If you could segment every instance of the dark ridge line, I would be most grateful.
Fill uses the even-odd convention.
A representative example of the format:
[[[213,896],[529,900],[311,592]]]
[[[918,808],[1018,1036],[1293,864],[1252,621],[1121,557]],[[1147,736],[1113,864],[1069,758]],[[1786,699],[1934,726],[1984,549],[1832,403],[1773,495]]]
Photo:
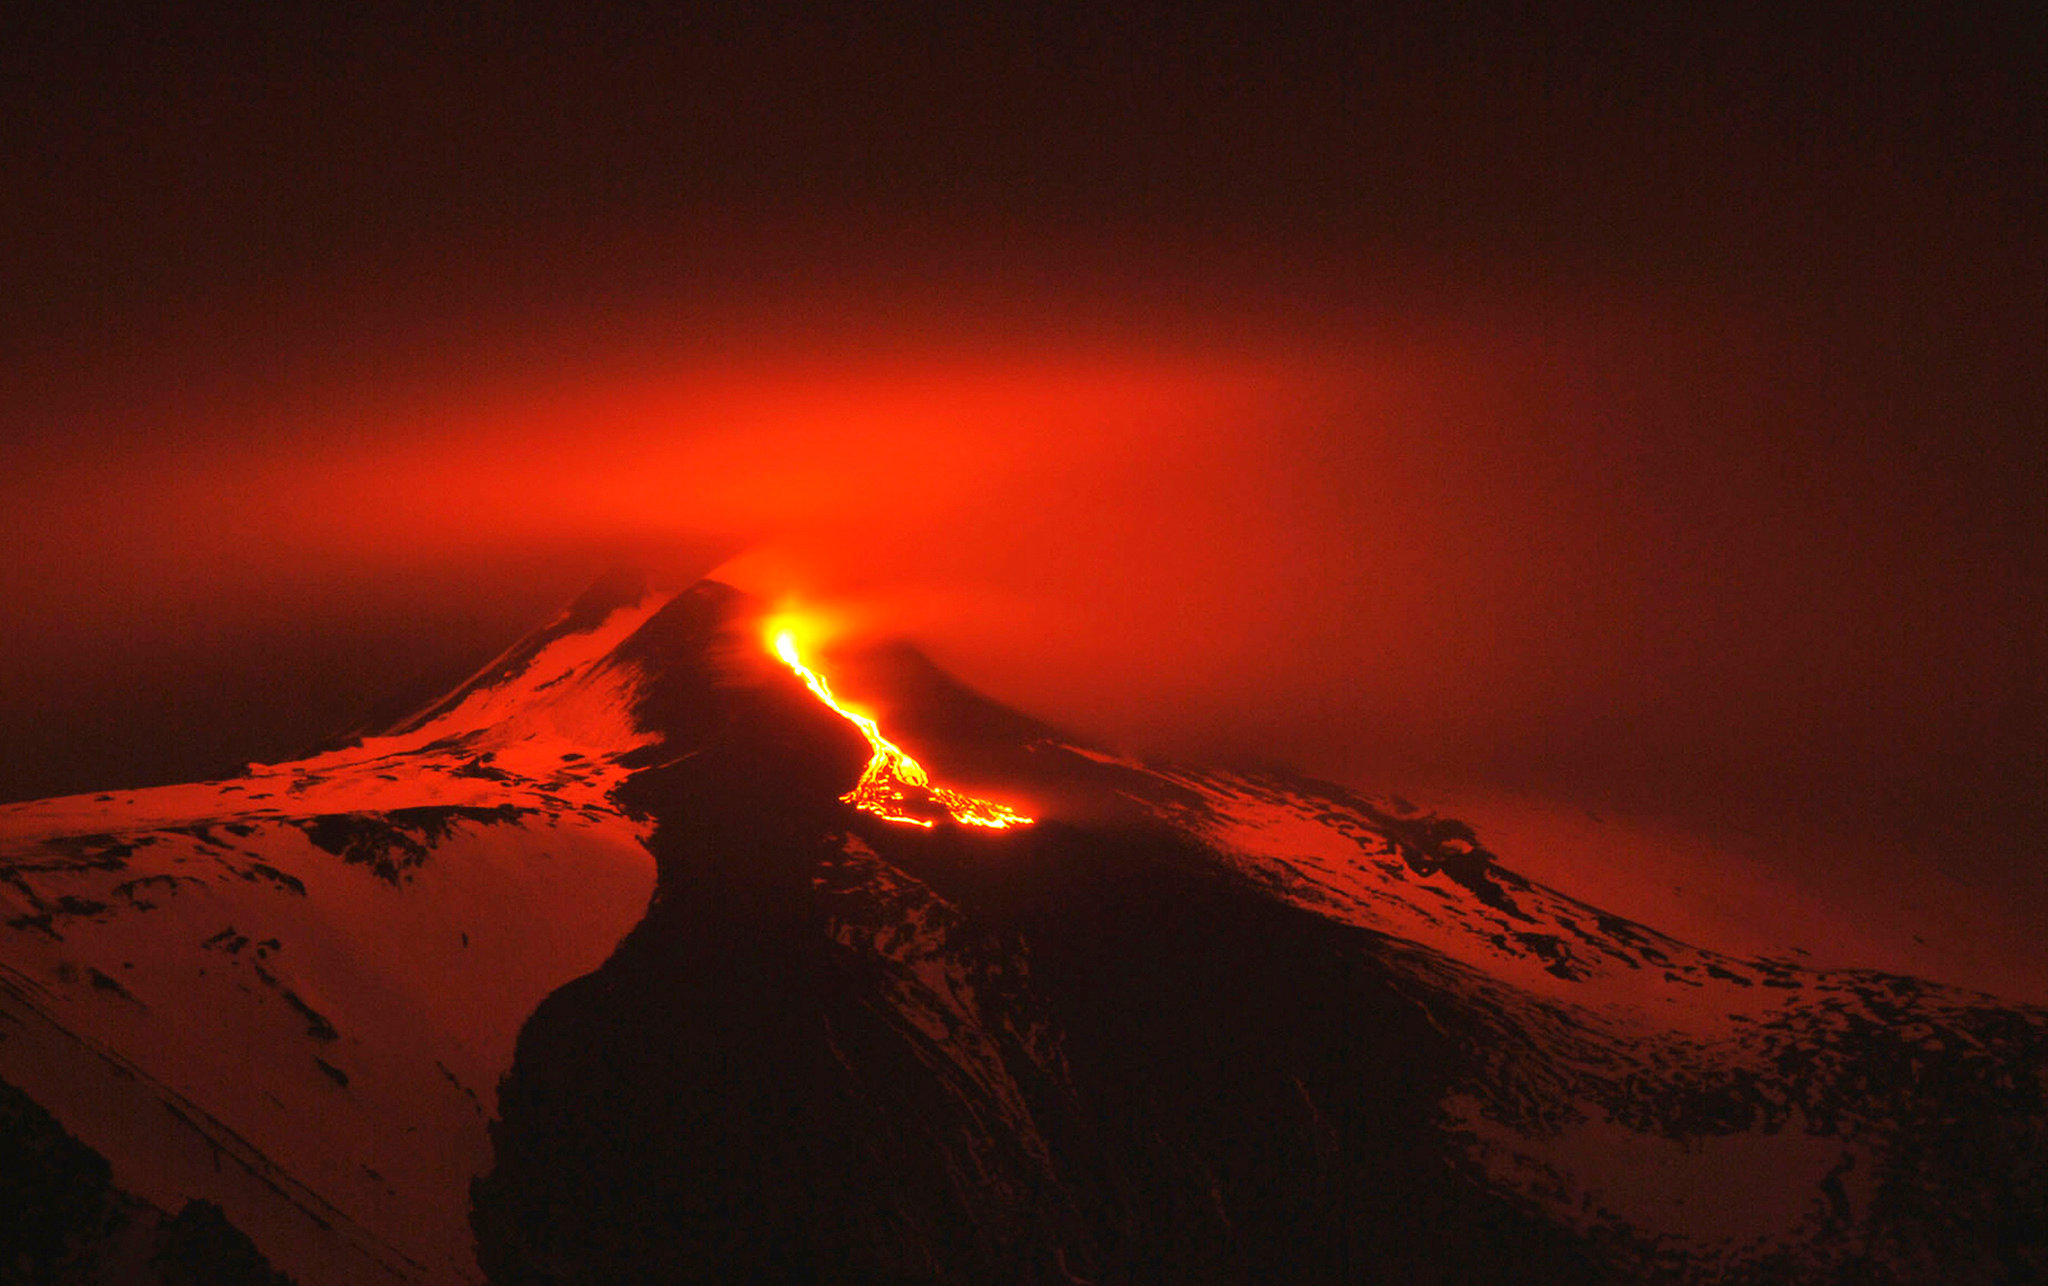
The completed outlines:
[[[119,1054],[63,1024],[50,1012],[47,989],[0,961],[0,990],[22,1004],[61,1036],[126,1077],[146,1087],[175,1116],[186,1123],[248,1174],[321,1227],[343,1237],[353,1250],[399,1281],[418,1281],[430,1275],[428,1267],[380,1239],[270,1159],[241,1135]],[[400,1264],[414,1271],[401,1271]]]

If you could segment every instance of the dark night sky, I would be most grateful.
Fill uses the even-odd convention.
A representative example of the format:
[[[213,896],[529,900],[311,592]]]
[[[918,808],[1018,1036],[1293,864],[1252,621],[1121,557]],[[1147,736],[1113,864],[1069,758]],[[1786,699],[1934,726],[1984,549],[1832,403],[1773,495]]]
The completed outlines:
[[[268,4],[245,11],[17,12],[0,26],[0,415],[4,429],[0,797],[165,780],[288,753],[392,686],[448,673],[560,597],[620,545],[678,547],[681,566],[748,549],[773,578],[911,635],[996,695],[1137,746],[1288,761],[1354,782],[1501,786],[1752,838],[1820,882],[1939,868],[2048,914],[2044,593],[2047,43],[2026,6],[1559,6],[1393,16],[1368,5],[1198,16],[1163,7],[865,13],[769,5],[677,13],[530,7],[439,14]]]

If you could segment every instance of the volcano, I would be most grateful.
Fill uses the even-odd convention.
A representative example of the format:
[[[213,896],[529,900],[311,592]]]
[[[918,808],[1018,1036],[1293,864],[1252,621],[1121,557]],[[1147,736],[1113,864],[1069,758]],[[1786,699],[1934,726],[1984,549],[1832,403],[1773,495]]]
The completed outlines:
[[[162,1249],[171,1231],[212,1218],[249,1279],[325,1283],[982,1282],[1994,1282],[2048,1277],[2048,1011],[1911,977],[1721,952],[1606,912],[1511,870],[1462,822],[1287,774],[1214,771],[1124,758],[972,693],[904,646],[835,654],[820,669],[881,712],[865,726],[831,701],[822,677],[765,644],[765,606],[712,580],[675,593],[613,575],[449,695],[346,745],[229,779],[0,807],[0,1067],[7,1148],[80,1159],[81,1193],[23,1170],[15,1182],[51,1213],[0,1248],[4,1280],[236,1280],[225,1268],[186,1278]],[[883,745],[915,748],[919,778],[890,782],[887,807],[856,806]],[[949,798],[1001,810],[1004,826],[956,822]]]

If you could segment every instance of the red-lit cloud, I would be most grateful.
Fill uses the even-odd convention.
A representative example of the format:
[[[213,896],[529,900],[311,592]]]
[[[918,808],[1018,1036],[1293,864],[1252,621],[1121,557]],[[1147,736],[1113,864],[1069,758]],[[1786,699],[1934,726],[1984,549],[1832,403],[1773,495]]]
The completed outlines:
[[[657,551],[673,577],[720,572],[771,599],[792,597],[861,630],[909,636],[972,683],[1044,717],[1137,749],[1286,762],[1371,787],[1505,786],[1706,824],[1817,838],[1799,859],[1818,880],[1857,878],[1861,838],[1883,832],[1909,848],[2033,823],[1990,821],[1941,800],[1973,789],[2010,807],[2026,771],[1997,729],[2041,689],[2011,651],[2040,652],[2023,589],[2038,569],[2007,496],[1973,463],[1926,449],[1930,391],[1858,366],[1854,380],[1786,316],[1613,289],[1528,302],[1418,289],[1330,291],[1295,316],[1278,290],[1215,282],[1171,307],[1128,285],[1062,286],[1058,308],[876,289],[861,308],[786,295],[720,316],[701,299],[686,334],[644,299],[597,327],[575,309],[532,321],[561,345],[444,330],[408,339],[409,367],[321,368],[236,401],[135,383],[72,404],[73,436],[46,432],[6,482],[4,593],[18,615],[18,691],[59,692],[114,654],[193,656],[245,647],[289,618],[325,639],[374,621],[380,638],[447,631],[469,610],[505,627],[615,553]]]

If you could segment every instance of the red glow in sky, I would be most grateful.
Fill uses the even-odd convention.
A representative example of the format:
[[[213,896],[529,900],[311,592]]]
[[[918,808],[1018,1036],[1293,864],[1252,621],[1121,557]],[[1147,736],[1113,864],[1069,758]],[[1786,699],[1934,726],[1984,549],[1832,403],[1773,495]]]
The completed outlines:
[[[2043,453],[2039,25],[1988,12],[1682,14],[1643,6],[1570,22],[1269,6],[1259,21],[964,8],[953,14],[609,26],[394,18],[237,24],[180,9],[131,25],[53,14],[9,44],[5,290],[0,290],[0,588],[8,650],[0,687],[0,781],[21,795],[183,777],[289,753],[393,687],[424,684],[517,632],[623,550],[831,606],[1037,715],[1142,751],[1287,763],[1376,789],[1474,783],[1753,836],[1825,890],[1936,868],[2046,907],[2048,459]]]

